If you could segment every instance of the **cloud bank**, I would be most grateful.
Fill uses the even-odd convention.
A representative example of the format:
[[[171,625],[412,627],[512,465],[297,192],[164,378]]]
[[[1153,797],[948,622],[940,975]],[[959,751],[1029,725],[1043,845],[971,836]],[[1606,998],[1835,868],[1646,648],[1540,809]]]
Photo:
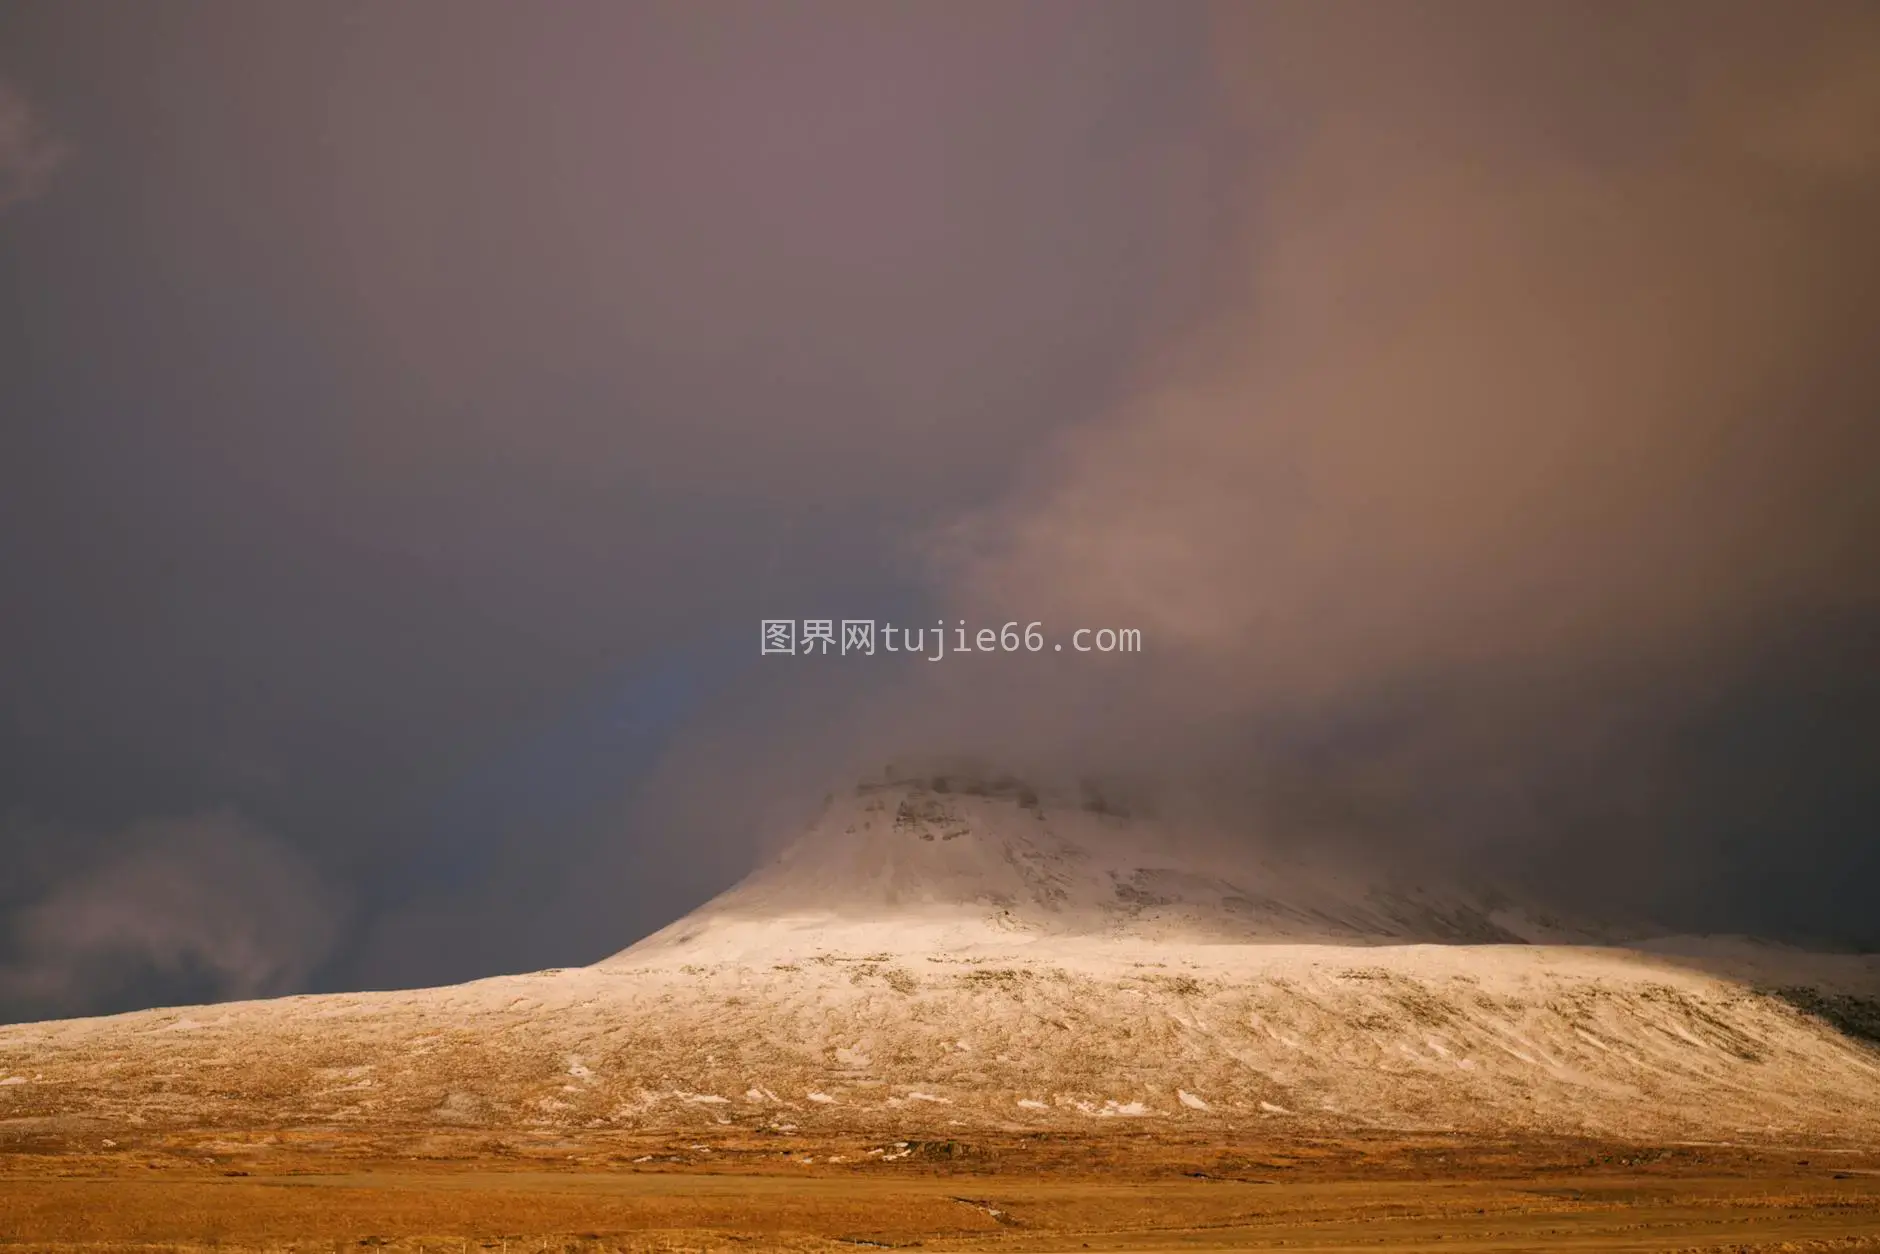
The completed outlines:
[[[56,171],[69,155],[68,147],[46,131],[25,97],[17,88],[0,79],[0,212],[41,195],[49,185]]]
[[[0,379],[0,579],[22,608],[0,616],[0,811],[35,815],[0,897],[13,974],[0,1015],[290,988],[432,983],[602,958],[722,887],[827,791],[911,754],[969,754],[1021,772],[1129,774],[1182,791],[1243,836],[1425,866],[1505,867],[1616,910],[1708,927],[1871,937],[1880,875],[1880,624],[1874,455],[1879,41],[1870,4],[1660,4],[1614,16],[1575,4],[859,6],[838,0],[707,13],[690,4],[264,7],[215,1],[97,23],[69,5],[0,8],[0,76],[33,88],[0,96],[0,186],[43,194],[58,162],[47,126],[82,140],[86,174],[0,228]],[[950,657],[942,663],[757,658],[760,616],[1141,629],[1143,655]],[[204,864],[297,924],[229,903],[231,923],[201,924]],[[155,839],[148,817],[214,813],[240,813],[242,836]],[[294,902],[326,893],[350,907],[336,941]]]
[[[1007,497],[933,534],[937,602],[977,623],[1014,617],[1142,629],[1151,649],[1143,659],[939,667],[878,708],[863,743],[965,744],[1192,782],[1238,813],[1251,838],[1340,843],[1355,857],[1503,862],[1593,901],[1714,926],[1858,926],[1856,900],[1834,881],[1875,870],[1856,833],[1871,802],[1877,694],[1856,667],[1880,620],[1880,498],[1871,492],[1880,392],[1871,334],[1880,318],[1880,25],[1870,7],[1661,7],[1622,24],[1569,8],[1327,6],[1222,10],[1216,35],[1218,103],[1259,174],[1243,180],[1216,310],[1144,358],[1132,400],[1062,430]]]
[[[336,942],[343,914],[339,897],[292,847],[232,812],[222,811],[144,823],[112,837],[106,860],[54,884],[43,898],[15,915],[9,941],[10,960],[0,967],[0,1000],[49,1015],[111,1006],[131,994],[133,1004],[151,999],[173,1003],[268,996],[300,988]]]

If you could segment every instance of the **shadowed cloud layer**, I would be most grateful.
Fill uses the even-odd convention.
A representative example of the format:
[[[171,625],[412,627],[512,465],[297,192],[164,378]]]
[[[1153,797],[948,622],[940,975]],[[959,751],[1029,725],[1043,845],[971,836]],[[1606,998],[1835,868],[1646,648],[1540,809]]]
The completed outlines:
[[[1038,771],[1130,775],[1226,817],[1252,840],[1323,843],[1353,858],[1495,866],[1601,910],[1696,926],[1880,942],[1872,930],[1877,750],[1873,332],[1880,323],[1880,28],[1863,5],[1662,5],[1616,18],[1575,7],[1043,4],[987,9],[816,5],[462,6],[11,10],[1,20],[0,181],[35,197],[0,219],[0,360],[12,419],[0,429],[0,578],[24,610],[0,620],[0,802],[18,846],[0,917],[19,967],[4,1013],[116,1005],[170,986],[121,971],[197,964],[210,994],[433,981],[598,959],[722,887],[826,789],[899,755],[962,751]],[[1140,628],[1144,655],[759,660],[759,617]],[[197,843],[145,839],[152,818],[227,808],[247,818],[206,821],[291,928],[166,931]],[[99,948],[138,953],[98,975]]]

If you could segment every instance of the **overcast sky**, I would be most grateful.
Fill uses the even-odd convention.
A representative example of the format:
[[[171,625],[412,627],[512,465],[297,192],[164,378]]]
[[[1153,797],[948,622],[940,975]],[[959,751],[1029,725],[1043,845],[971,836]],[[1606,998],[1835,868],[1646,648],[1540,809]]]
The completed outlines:
[[[1880,21],[1871,5],[1364,5],[726,3],[8,5],[0,25],[0,1019],[310,989],[429,983],[600,959],[727,885],[829,783],[903,753],[949,752],[1181,782],[1242,817],[1251,839],[1326,843],[1348,857],[1504,866],[1592,907],[1695,926],[1880,944],[1880,351]],[[757,620],[784,616],[1140,627],[1148,650],[1134,658],[760,659]]]

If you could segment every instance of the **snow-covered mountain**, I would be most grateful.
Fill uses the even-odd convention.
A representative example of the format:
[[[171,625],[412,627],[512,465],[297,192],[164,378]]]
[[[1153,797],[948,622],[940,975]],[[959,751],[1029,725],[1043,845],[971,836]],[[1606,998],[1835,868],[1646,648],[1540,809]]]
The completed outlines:
[[[0,1028],[0,1125],[123,1129],[341,1127],[379,1133],[494,1127],[571,1138],[648,1130],[957,1136],[978,1129],[1096,1129],[1115,1119],[1181,1134],[1258,1130],[1270,1136],[1413,1130],[1880,1144],[1880,957],[1812,954],[1737,940],[1678,938],[1626,946],[1545,920],[1504,896],[1279,858],[1090,792],[1042,793],[1009,778],[930,775],[869,780],[837,797],[775,860],[685,918],[595,966],[432,989],[303,997]]]
[[[616,963],[860,952],[1015,953],[1063,942],[1302,943],[1344,944],[1571,942],[1598,938],[1519,905],[1507,894],[1450,885],[1434,887],[1325,861],[1263,855],[1243,840],[1142,814],[1092,785],[1048,793],[1007,775],[954,773],[885,776],[827,798],[819,816],[772,861],[708,904],[607,961]]]

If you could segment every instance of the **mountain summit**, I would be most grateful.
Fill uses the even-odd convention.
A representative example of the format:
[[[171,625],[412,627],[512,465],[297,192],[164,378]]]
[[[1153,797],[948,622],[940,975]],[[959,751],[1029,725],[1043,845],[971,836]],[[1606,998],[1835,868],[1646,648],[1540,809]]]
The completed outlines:
[[[611,964],[878,952],[1001,954],[1048,950],[1064,943],[1311,943],[1357,945],[1432,943],[1517,944],[1591,939],[1500,893],[1410,882],[1321,861],[1263,854],[1245,842],[1153,816],[1095,783],[1049,792],[1007,775],[953,772],[867,779],[845,795],[829,795],[816,819],[772,861],[702,907],[607,961]]]

